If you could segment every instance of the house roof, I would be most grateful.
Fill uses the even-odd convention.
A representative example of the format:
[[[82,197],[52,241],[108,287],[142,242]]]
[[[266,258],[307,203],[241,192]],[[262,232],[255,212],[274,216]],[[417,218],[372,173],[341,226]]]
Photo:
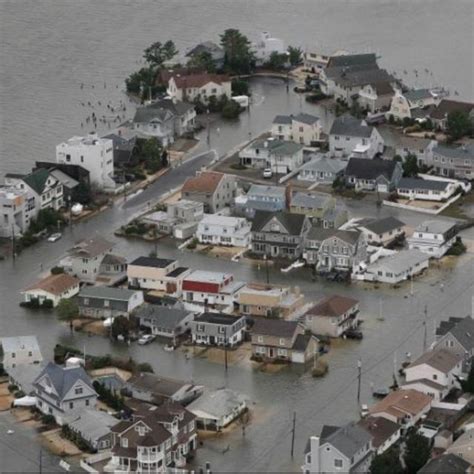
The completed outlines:
[[[138,389],[149,392],[156,396],[172,397],[176,392],[189,385],[189,383],[174,379],[162,377],[154,374],[141,372],[141,373],[132,376],[127,382],[127,384]]]
[[[426,352],[407,367],[408,369],[419,366],[424,364],[428,365],[433,368],[447,374],[462,360],[462,357],[455,354],[445,349],[436,349],[431,351]]]
[[[76,278],[66,273],[63,273],[54,275],[52,274],[46,277],[32,285],[23,290],[24,292],[28,291],[37,290],[42,290],[52,294],[58,296],[65,292],[67,290],[74,287],[79,285],[80,281]]]
[[[353,88],[351,87],[364,86],[369,84],[373,85],[379,83],[387,83],[394,82],[395,79],[385,70],[377,67],[354,66],[348,68],[342,67],[326,69],[326,76],[336,82],[339,86]]]
[[[391,392],[383,399],[370,407],[370,413],[393,412],[397,414],[396,416],[402,416],[406,413],[413,415],[417,415],[429,405],[430,405],[432,400],[430,396],[412,389],[405,390],[401,389],[396,391]]]
[[[306,352],[306,350],[309,344],[312,339],[316,340],[315,336],[311,334],[298,334],[296,337],[294,342],[292,348],[293,351],[302,352]]]
[[[282,124],[288,125],[292,123],[292,116],[290,115],[278,115],[274,117],[273,124]]]
[[[289,321],[277,319],[267,318],[259,318],[254,320],[255,321],[251,331],[252,334],[259,334],[267,336],[271,336],[285,338],[292,337],[297,329],[299,323],[295,321]]]
[[[353,298],[348,297],[339,295],[332,295],[325,298],[320,302],[309,309],[306,313],[306,315],[313,316],[320,316],[337,317],[345,313],[359,303],[359,301]]]
[[[80,380],[93,390],[94,390],[90,379],[82,366],[74,367],[62,367],[50,361],[35,381],[35,386],[41,378],[46,375],[50,381],[58,395],[58,399],[63,399],[76,382]]]
[[[194,177],[188,178],[185,182],[182,189],[183,192],[190,192],[211,193],[215,192],[219,184],[225,175],[222,173],[211,171],[205,171]]]
[[[437,335],[443,335],[448,332],[452,334],[466,350],[471,351],[474,347],[474,319],[468,316],[457,322],[454,323],[451,328],[447,329],[444,333],[441,331],[437,331]]]
[[[447,158],[465,159],[474,160],[474,142],[469,143],[464,145],[456,146],[450,146],[439,144],[433,148],[433,153],[443,156]]]
[[[134,122],[148,122],[154,118],[179,117],[185,115],[190,110],[194,108],[192,104],[180,101],[175,101],[165,98],[144,107],[139,107],[136,112],[134,119]]]
[[[126,263],[126,258],[118,255],[107,253],[104,257],[101,262],[101,264],[108,265],[122,265]]]
[[[361,427],[354,423],[350,423],[342,427],[324,426],[320,434],[321,444],[329,443],[337,449],[337,450],[350,459],[359,451],[367,445],[372,439],[372,435]]]
[[[415,232],[424,232],[438,234],[443,234],[451,229],[457,225],[453,222],[447,221],[432,220],[422,221],[415,229]]]
[[[178,75],[172,75],[178,89],[189,88],[199,88],[211,82],[218,84],[222,84],[226,82],[230,82],[230,78],[228,75],[216,74],[202,73],[197,74],[185,75],[184,76]]]
[[[442,99],[440,102],[431,114],[431,118],[441,120],[447,117],[448,114],[455,111],[460,111],[464,112],[469,113],[474,109],[474,103],[463,102],[446,99]]]
[[[22,350],[28,348],[33,352],[35,352],[41,355],[37,337],[33,335],[29,336],[22,336],[0,337],[0,344],[2,347],[4,352],[17,352]]]
[[[447,451],[462,456],[464,460],[469,462],[474,466],[474,428],[466,430],[460,437],[456,439],[452,445],[448,447]]]
[[[403,227],[405,223],[395,218],[396,217],[389,216],[389,217],[378,219],[373,219],[366,223],[360,226],[378,235]]]
[[[133,120],[134,122],[143,123],[147,123],[156,120],[160,122],[165,122],[173,119],[174,115],[172,112],[166,109],[158,107],[154,107],[152,105],[148,106],[138,107],[135,113]]]
[[[373,273],[377,273],[379,269],[389,270],[396,275],[404,272],[415,265],[429,260],[429,255],[416,249],[410,250],[402,250],[392,255],[381,258],[369,266],[370,271]]]
[[[129,265],[133,265],[140,266],[156,268],[165,268],[177,261],[173,259],[165,259],[153,257],[140,256],[131,262]]]
[[[38,364],[32,364],[28,363],[22,364],[18,364],[14,367],[8,368],[8,374],[14,383],[19,386],[26,395],[30,395],[34,392],[34,388],[33,384],[45,367],[46,363],[42,361]],[[1,339],[0,344],[1,346]]]
[[[243,403],[245,403],[247,399],[244,395],[230,389],[223,388],[211,391],[206,391],[197,399],[187,406],[187,409],[199,417],[201,413],[207,414],[213,417],[218,418],[224,417],[230,414]]]
[[[405,383],[403,383],[402,388],[410,388],[411,385],[414,385],[421,384],[439,391],[443,391],[446,387],[445,386],[433,381],[433,380],[425,378],[419,378],[421,379],[416,379],[408,381],[405,381]]]
[[[397,187],[399,189],[412,189],[416,190],[418,189],[440,191],[444,191],[448,187],[450,183],[446,181],[431,180],[427,179],[413,178],[406,177],[399,180]]]
[[[136,317],[142,319],[149,319],[153,320],[155,324],[161,328],[173,330],[179,325],[182,320],[189,316],[191,312],[188,310],[172,307],[170,308],[165,306],[148,304],[150,305],[144,305],[137,310]]]
[[[430,90],[428,89],[414,89],[408,91],[403,94],[405,98],[411,102],[427,99],[433,98],[433,96]]]
[[[177,277],[183,273],[189,270],[189,268],[187,267],[177,267],[172,271],[167,274],[167,278],[168,277],[174,278]]]
[[[394,90],[390,82],[391,81],[381,81],[377,82],[371,83],[371,85],[375,90],[379,96],[382,95],[390,95],[394,94]]]
[[[462,474],[466,473],[471,465],[466,461],[454,454],[450,453],[451,454],[445,454],[431,460],[421,468],[418,472],[418,474],[426,473],[453,474]]]
[[[23,177],[23,181],[27,184],[37,193],[41,195],[45,187],[48,178],[50,174],[49,170],[45,168],[40,168]]]
[[[357,424],[359,426],[366,431],[372,436],[372,443],[375,449],[379,447],[393,435],[402,428],[400,425],[389,420],[385,418],[375,416],[377,417],[368,417],[359,421]]]
[[[395,143],[395,149],[405,148],[409,150],[416,151],[424,149],[434,140],[432,139],[423,137],[413,136],[405,134],[399,133],[392,133],[391,136]]]
[[[308,192],[296,192],[291,199],[291,206],[301,207],[315,209],[322,209],[330,202],[332,198],[326,194],[320,194]]]
[[[282,186],[263,185],[257,184],[252,184],[248,192],[247,191],[247,196],[262,196],[280,198],[284,198],[286,193],[286,188]]]
[[[204,282],[219,283],[219,284],[223,283],[227,280],[232,280],[232,274],[228,273],[212,271],[202,270],[193,270],[185,279],[185,281],[195,281]]]
[[[84,240],[76,244],[69,252],[72,256],[92,258],[107,252],[112,248],[114,244],[108,241],[101,236],[97,236],[90,239]]]
[[[325,229],[319,226],[313,226],[310,230],[307,236],[306,240],[315,240],[321,242],[329,238],[335,237],[340,239],[350,244],[354,245],[359,239],[361,232],[356,230]]]
[[[304,224],[306,220],[306,216],[302,214],[291,213],[287,212],[273,212],[257,210],[254,217],[251,230],[254,232],[260,232],[263,228],[272,218],[276,218],[284,228],[288,231],[290,235],[300,235],[303,229]]]
[[[268,138],[257,139],[248,146],[253,149],[268,149],[271,154],[279,156],[291,156],[302,150],[303,146],[304,145],[290,141],[279,140],[273,137]]]
[[[76,180],[70,176],[59,169],[51,169],[50,172],[51,176],[52,176],[59,181],[62,185],[68,189],[72,189],[79,185],[79,181]]]
[[[94,287],[87,287],[87,286],[80,290],[79,296],[85,298],[95,298],[112,300],[127,301],[131,299],[133,295],[140,291],[134,290],[130,290],[125,288],[107,287],[102,286]]]
[[[336,174],[345,169],[348,163],[337,158],[330,158],[325,155],[318,154],[313,157],[299,169],[301,170],[310,170],[322,172],[327,172]]]
[[[319,118],[319,117],[316,116],[311,114],[305,113],[300,113],[293,117],[295,121],[307,124],[308,125],[312,125],[317,122],[318,122]]]
[[[207,312],[195,317],[195,322],[199,323],[200,322],[213,324],[224,325],[229,325],[229,326],[234,324],[238,321],[246,318],[243,316],[238,317],[223,313],[212,313]]]
[[[152,447],[160,445],[173,436],[167,429],[151,417],[146,419],[138,418],[131,421],[120,421],[110,430],[118,434],[123,433],[126,431],[133,434],[127,436],[129,440],[129,447],[125,448],[118,444],[113,447],[112,451],[115,455],[134,458],[136,457],[136,448],[140,446],[147,447]],[[144,425],[150,429],[142,436],[132,430],[128,431],[131,428],[136,425]]]
[[[365,179],[374,180],[383,175],[387,180],[391,180],[395,170],[400,164],[394,161],[378,159],[350,158],[347,166],[345,170],[345,176],[353,176],[358,179]]]
[[[330,130],[330,135],[343,135],[355,137],[368,138],[370,137],[372,133],[373,127],[365,125],[363,121],[352,116],[347,114],[341,116],[336,118],[333,123]]]
[[[94,442],[110,433],[113,426],[117,424],[118,420],[113,416],[101,410],[83,409],[78,417],[68,422],[68,426],[75,431],[81,433],[82,437],[86,439]]]
[[[193,47],[186,55],[188,57],[206,52],[213,53],[222,53],[222,57],[224,54],[224,49],[219,46],[215,43],[211,41],[207,41],[200,43]]]
[[[359,65],[376,65],[376,53],[368,53],[366,54],[352,54],[332,56],[329,60],[328,67],[345,67]]]

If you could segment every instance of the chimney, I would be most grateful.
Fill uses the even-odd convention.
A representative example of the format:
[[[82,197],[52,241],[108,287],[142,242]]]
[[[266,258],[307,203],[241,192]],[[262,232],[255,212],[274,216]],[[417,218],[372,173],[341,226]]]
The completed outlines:
[[[319,457],[320,441],[320,437],[318,436],[311,436],[310,439],[310,450],[311,460],[309,468],[310,468],[309,471],[312,472],[319,473],[320,471],[320,461]]]

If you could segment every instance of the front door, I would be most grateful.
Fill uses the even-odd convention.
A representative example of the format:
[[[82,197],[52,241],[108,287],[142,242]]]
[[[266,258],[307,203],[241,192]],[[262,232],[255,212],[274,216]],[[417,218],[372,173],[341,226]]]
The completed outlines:
[[[278,246],[272,246],[271,254],[273,258],[274,257],[278,256],[279,250]]]
[[[274,358],[274,350],[275,349],[271,348],[269,350],[269,356],[270,358]]]

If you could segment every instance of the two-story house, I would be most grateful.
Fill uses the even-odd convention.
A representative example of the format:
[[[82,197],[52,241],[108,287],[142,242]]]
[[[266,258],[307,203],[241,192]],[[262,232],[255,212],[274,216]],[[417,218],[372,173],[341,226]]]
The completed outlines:
[[[305,334],[304,327],[296,321],[288,321],[279,319],[267,318],[256,318],[251,329],[251,333],[252,355],[254,359],[266,361],[284,361],[294,363],[305,363],[316,356],[318,352],[318,340],[312,335]]]
[[[106,319],[121,316],[129,317],[132,312],[144,303],[143,295],[143,291],[138,291],[120,288],[110,287],[84,287],[79,293],[77,298],[80,314],[88,317]]]
[[[310,160],[303,165],[300,169],[297,177],[299,180],[308,181],[313,183],[332,184],[336,178],[343,176],[343,172],[347,165],[347,162],[337,158],[331,158],[326,155],[328,154],[321,154],[319,153],[312,156]]]
[[[255,216],[255,211],[268,211],[272,212],[285,210],[287,206],[287,188],[280,186],[263,185],[257,184],[252,184],[246,195],[240,195],[235,198],[234,211],[240,215],[243,215],[251,219]]]
[[[462,145],[454,146],[439,144],[432,149],[432,161],[427,163],[428,166],[432,166],[435,174],[451,178],[474,180],[474,144],[472,141]]]
[[[430,256],[436,258],[441,258],[448,251],[455,241],[458,231],[455,223],[446,221],[437,221],[431,220],[429,221],[424,221],[416,227],[413,235],[406,240],[410,249],[414,249],[426,253]]]
[[[19,366],[21,367],[27,365],[37,365],[41,363],[43,359],[36,336],[12,336],[10,337],[4,337],[0,338],[0,343],[1,351],[3,355],[2,362],[4,368],[7,372],[11,369]]]
[[[373,113],[383,110],[387,110],[389,108],[396,89],[392,85],[391,80],[380,81],[364,84],[358,92],[358,102],[361,107]]]
[[[247,247],[250,242],[250,235],[251,225],[245,218],[219,215],[215,214],[205,214],[203,218],[199,223],[196,233],[196,237],[200,243],[204,244],[228,246],[243,247]]]
[[[277,139],[273,137],[261,138],[255,140],[239,152],[240,163],[244,166],[260,169],[270,168],[276,174],[286,174],[299,168],[303,163],[303,145],[290,141],[285,141]]]
[[[378,154],[382,153],[384,149],[384,140],[376,128],[368,125],[364,120],[361,120],[346,114],[335,119],[331,127],[329,134],[329,151],[331,155],[340,158],[348,158],[348,157],[372,159]]]
[[[187,179],[182,188],[182,197],[186,199],[203,203],[204,207],[204,212],[211,213],[215,213],[232,204],[237,194],[237,182],[235,176],[212,171],[204,171],[197,174],[197,176]]]
[[[436,94],[432,91],[428,89],[416,89],[403,92],[397,90],[391,101],[390,107],[386,114],[387,118],[392,117],[397,120],[423,118],[429,114],[429,110],[425,110],[430,106],[435,106],[439,100]]]
[[[458,378],[462,372],[462,363],[463,359],[462,355],[457,355],[443,348],[439,348],[426,352],[421,356],[405,368],[405,381],[402,387],[417,390],[430,396],[435,400],[442,400],[453,388],[458,387]]]
[[[430,118],[433,123],[435,127],[445,131],[447,126],[447,120],[450,113],[456,112],[460,112],[464,113],[474,122],[474,103],[470,103],[466,102],[456,101],[448,99],[442,99],[437,105],[435,109],[430,113]]]
[[[271,132],[272,136],[283,141],[292,141],[307,146],[315,146],[321,139],[322,128],[320,119],[313,115],[305,113],[301,113],[296,115],[277,115],[273,121]]]
[[[401,426],[385,418],[379,417],[372,416],[361,419],[357,424],[357,425],[369,433],[372,437],[372,445],[377,455],[379,455],[383,453],[397,442],[401,437]]]
[[[234,347],[243,341],[246,324],[246,320],[245,316],[238,317],[222,313],[210,313],[206,312],[198,316],[190,323],[192,339],[193,343],[211,346],[225,346]]]
[[[93,388],[91,380],[82,366],[74,367],[63,367],[51,362],[43,369],[33,384],[36,401],[36,406],[44,415],[52,415],[60,426],[73,417],[78,415],[83,409],[95,407],[97,399],[97,394]]]
[[[167,95],[173,99],[188,102],[193,102],[199,100],[206,105],[211,97],[215,97],[217,99],[224,96],[231,100],[232,95],[231,86],[231,80],[229,76],[221,74],[198,73],[187,75],[173,75],[168,82]]]
[[[327,211],[334,208],[336,204],[336,200],[334,198],[327,194],[312,192],[306,192],[300,191],[292,194],[289,204],[290,212],[297,214],[302,214],[306,215],[314,221],[319,222],[322,220]]]
[[[0,237],[5,238],[9,238],[21,236],[29,227],[31,217],[35,216],[35,209],[33,203],[29,203],[29,197],[26,189],[21,189],[11,186],[0,186]]]
[[[310,330],[312,334],[323,336],[336,337],[342,337],[347,330],[356,328],[358,325],[359,301],[353,298],[337,295],[330,295],[309,309],[304,315],[304,322],[305,328]]]
[[[372,435],[355,423],[351,423],[341,427],[335,426],[324,425],[319,435],[311,436],[308,441],[305,451],[305,462],[302,468],[304,474],[342,472],[349,473],[353,473],[357,472],[361,473],[368,472],[374,453],[372,445]]]
[[[67,299],[72,297],[79,293],[80,280],[65,273],[53,275],[52,274],[29,286],[21,292],[26,303],[32,303],[41,306],[48,302],[54,307],[58,305],[61,299]]]
[[[285,212],[276,212],[256,211],[252,224],[252,251],[257,254],[271,258],[279,258],[294,259],[298,258],[302,255],[304,242],[306,235],[310,228],[310,222],[307,216],[300,214],[296,214]]]
[[[353,188],[357,191],[375,191],[387,193],[395,189],[402,177],[403,172],[400,162],[378,159],[350,158],[347,166],[344,172],[346,186]]]

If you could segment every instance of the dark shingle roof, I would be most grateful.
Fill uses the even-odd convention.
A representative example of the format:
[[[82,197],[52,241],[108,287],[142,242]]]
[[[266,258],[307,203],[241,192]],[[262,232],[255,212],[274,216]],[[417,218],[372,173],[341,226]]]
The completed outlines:
[[[156,325],[162,328],[174,330],[178,324],[190,314],[190,311],[178,308],[169,308],[165,306],[155,305],[144,305],[137,310],[136,317],[142,319],[152,319]]]
[[[350,459],[360,450],[372,440],[372,436],[364,429],[353,423],[349,424],[334,430],[334,427],[330,427],[329,434],[323,438],[322,433],[321,434],[321,443],[329,443],[344,455]]]
[[[431,118],[436,119],[444,119],[450,113],[456,111],[461,111],[466,113],[470,113],[474,108],[474,103],[470,103],[443,99],[431,114]]]
[[[40,168],[33,172],[23,178],[24,182],[28,184],[36,193],[41,194],[45,187],[46,182],[50,174],[48,170],[44,168]]]
[[[450,453],[451,454],[442,455],[434,459],[432,459],[419,470],[417,474],[428,473],[451,474],[461,474],[466,473],[470,465],[469,463],[458,456],[454,454]]]
[[[400,166],[398,162],[386,160],[376,159],[350,158],[347,166],[345,170],[345,176],[353,176],[359,179],[365,179],[374,180],[381,176],[383,176],[390,181],[396,168]]]
[[[328,63],[328,67],[345,67],[359,65],[371,65],[376,66],[376,55],[373,53],[369,53],[366,54],[340,55],[331,57]]]
[[[338,238],[346,242],[351,244],[355,244],[358,240],[360,236],[361,232],[354,230],[326,229],[318,226],[313,226],[309,232],[307,236],[307,240],[314,240],[322,242],[322,241],[332,237]]]
[[[221,313],[203,313],[195,318],[195,322],[201,322],[214,324],[225,325],[229,325],[229,326],[234,324],[241,319],[245,316],[238,317],[227,314]]]
[[[446,181],[428,180],[417,178],[413,178],[405,177],[400,180],[397,187],[403,189],[423,189],[444,191],[450,183]]]
[[[310,341],[315,337],[309,334],[298,334],[296,338],[292,347],[292,350],[295,351],[301,352],[305,352],[310,342]]]
[[[311,114],[304,113],[300,113],[294,117],[294,120],[300,122],[310,125],[311,125],[315,123],[320,119],[318,117]]]
[[[372,133],[373,127],[365,125],[363,125],[362,121],[356,118],[349,115],[344,115],[335,119],[332,126],[330,130],[330,135],[344,135],[348,136],[357,137],[369,138]]]
[[[274,124],[291,124],[292,122],[292,117],[289,115],[276,115],[273,121]]]
[[[449,158],[466,159],[474,160],[474,143],[469,143],[466,145],[456,146],[448,146],[440,144],[433,148],[433,153]]]
[[[433,97],[429,89],[413,89],[415,90],[410,90],[404,93],[405,98],[411,102],[425,99],[432,98]]]
[[[298,327],[298,323],[295,321],[290,321],[274,319],[264,318],[256,319],[251,331],[254,334],[260,334],[268,336],[272,336],[285,338],[288,337],[292,337]]]
[[[306,216],[301,214],[297,214],[286,212],[273,212],[257,210],[252,223],[252,232],[259,232],[274,216],[281,224],[281,225],[287,229],[290,235],[300,235],[302,231]]]
[[[136,259],[129,264],[131,265],[144,266],[148,267],[159,268],[165,268],[176,261],[172,259],[165,259],[150,257],[141,256]]]
[[[159,101],[143,107],[138,108],[134,117],[134,122],[148,122],[153,119],[157,118],[160,120],[166,120],[173,117],[178,117],[183,115],[195,106],[191,104],[179,101],[174,102],[170,99],[163,99]]]
[[[389,217],[378,219],[374,219],[367,223],[361,226],[378,235],[404,226],[406,224],[394,217],[390,216]]]
[[[358,422],[358,426],[359,426],[368,432],[373,438],[373,444],[374,448],[377,448],[387,441],[391,436],[401,429],[401,426],[394,422],[382,417],[368,417]]]
[[[468,316],[459,321],[454,323],[453,326],[443,333],[442,331],[436,333],[444,335],[449,332],[453,335],[466,350],[472,350],[474,347],[474,319]]]
[[[358,300],[348,297],[337,295],[332,295],[327,297],[307,311],[306,315],[309,315],[335,317],[340,316],[358,304]]]

